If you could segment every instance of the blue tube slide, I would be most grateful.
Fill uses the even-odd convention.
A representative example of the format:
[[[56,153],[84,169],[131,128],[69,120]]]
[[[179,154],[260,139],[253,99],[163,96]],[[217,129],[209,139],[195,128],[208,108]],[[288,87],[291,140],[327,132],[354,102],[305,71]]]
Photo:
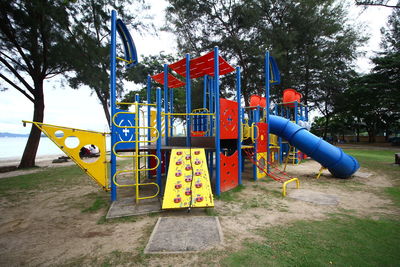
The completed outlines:
[[[332,173],[332,175],[338,178],[348,178],[358,170],[360,166],[356,159],[353,157],[344,153],[343,150],[330,144],[327,142],[311,133],[304,128],[280,116],[270,115],[269,120],[270,133],[274,134],[287,140],[290,144],[309,156],[318,162]]]

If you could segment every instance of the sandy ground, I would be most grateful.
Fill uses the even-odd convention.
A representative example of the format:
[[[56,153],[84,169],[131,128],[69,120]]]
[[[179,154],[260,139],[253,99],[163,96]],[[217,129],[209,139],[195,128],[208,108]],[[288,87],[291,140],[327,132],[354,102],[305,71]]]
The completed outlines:
[[[99,265],[109,255],[116,251],[131,253],[132,257],[129,264],[141,266],[139,259],[143,249],[159,216],[189,216],[204,215],[204,210],[198,210],[189,214],[185,211],[166,212],[156,215],[139,216],[134,219],[112,223],[98,224],[99,219],[107,212],[103,210],[92,213],[81,213],[81,206],[85,201],[87,194],[100,192],[91,179],[82,179],[81,185],[56,191],[33,191],[19,198],[17,202],[10,201],[5,198],[0,198],[0,266],[18,266],[22,265],[41,266],[68,264],[75,266],[85,264]],[[334,179],[326,170],[319,180],[314,179],[321,166],[316,162],[311,160],[300,165],[288,167],[288,174],[301,178],[301,188],[337,196],[340,204],[332,206],[318,205],[290,198],[290,192],[296,190],[293,183],[288,188],[289,197],[281,197],[281,184],[274,181],[266,182],[262,180],[255,182],[248,178],[244,179],[245,189],[235,194],[235,200],[229,202],[216,199],[214,212],[219,216],[225,240],[223,246],[214,250],[208,258],[202,258],[201,254],[185,254],[162,256],[150,256],[146,259],[151,266],[164,265],[181,266],[195,263],[199,265],[217,263],[219,258],[227,251],[234,251],[241,248],[244,240],[261,240],[256,230],[267,226],[284,225],[297,220],[322,220],[332,213],[345,211],[355,215],[376,218],[383,214],[400,214],[398,210],[390,208],[391,202],[380,193],[380,187],[390,186],[391,182],[384,176],[368,172],[362,168],[352,179],[346,180]],[[63,163],[56,166],[64,166],[72,163]],[[12,173],[18,175],[23,172],[17,171]],[[249,165],[247,174],[251,173]],[[0,174],[1,178],[8,174]],[[50,164],[48,160],[43,163]]]

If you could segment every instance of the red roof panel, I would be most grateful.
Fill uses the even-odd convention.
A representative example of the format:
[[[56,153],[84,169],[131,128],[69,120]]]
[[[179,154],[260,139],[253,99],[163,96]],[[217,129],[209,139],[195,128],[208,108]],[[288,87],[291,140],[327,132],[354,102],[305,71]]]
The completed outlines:
[[[181,87],[185,85],[185,83],[178,79],[174,76],[172,74],[168,73],[168,88],[176,88]],[[161,73],[151,76],[152,79],[161,84],[164,85],[164,72],[161,72]]]
[[[196,58],[195,58],[190,61],[190,74],[191,78],[197,78],[206,75],[214,76],[214,50],[204,55]],[[173,63],[168,66],[182,76],[186,77],[186,60],[185,58]],[[219,57],[219,74],[224,75],[234,71],[235,69],[220,56]]]

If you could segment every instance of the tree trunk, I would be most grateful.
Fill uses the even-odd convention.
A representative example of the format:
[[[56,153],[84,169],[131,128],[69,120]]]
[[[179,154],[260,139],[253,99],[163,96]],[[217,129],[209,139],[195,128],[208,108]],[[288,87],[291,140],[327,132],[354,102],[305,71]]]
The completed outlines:
[[[369,137],[368,140],[369,143],[375,143],[375,127],[373,126],[369,127],[371,128],[367,128],[368,136]]]
[[[32,125],[30,133],[23,155],[20,163],[19,168],[30,168],[35,166],[35,162],[37,151],[39,144],[40,140],[41,132],[36,126]],[[43,85],[43,81],[35,84],[35,97],[34,108],[33,121],[38,122],[43,122],[44,114],[44,104]]]
[[[358,126],[356,129],[356,142],[359,143],[360,141],[360,130]]]
[[[111,121],[110,112],[108,108],[108,104],[106,98],[103,102],[103,99],[101,99],[101,102],[104,112],[105,115],[109,126],[111,125]]]
[[[329,127],[329,120],[330,120],[329,116],[325,116],[324,130],[323,134],[323,138],[326,139],[327,137],[327,135]]]

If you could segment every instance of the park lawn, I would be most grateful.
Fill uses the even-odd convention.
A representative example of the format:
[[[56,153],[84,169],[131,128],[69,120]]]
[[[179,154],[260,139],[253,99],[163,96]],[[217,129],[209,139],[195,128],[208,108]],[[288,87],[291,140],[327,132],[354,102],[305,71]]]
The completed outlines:
[[[323,221],[299,221],[289,225],[270,227],[259,229],[259,234],[265,238],[265,242],[257,242],[247,241],[244,245],[244,249],[233,253],[221,261],[222,266],[321,266],[328,265],[351,266],[398,266],[400,259],[400,218],[391,216],[382,217],[378,219],[360,218],[343,214],[333,214],[330,219]],[[400,208],[400,166],[394,165],[394,152],[386,150],[349,149],[344,151],[355,157],[359,162],[361,166],[375,173],[382,173],[391,179],[395,186],[384,188],[383,192],[392,199],[396,206]]]
[[[332,214],[329,219],[321,221],[299,221],[285,225],[259,228],[256,232],[264,241],[247,240],[240,250],[227,249],[219,252],[205,251],[199,254],[203,258],[202,263],[213,262],[223,266],[267,266],[271,265],[284,266],[314,266],[329,265],[354,266],[397,266],[400,261],[400,221],[398,217],[383,215],[375,219],[352,216],[344,211],[342,213]],[[0,180],[0,197],[14,198],[27,192],[37,193],[45,191],[63,190],[67,188],[93,182],[76,166],[66,166],[68,167],[47,168],[37,173],[24,175]],[[392,180],[395,186],[382,189],[382,194],[392,199],[397,206],[388,208],[400,208],[400,192],[399,185],[400,167],[393,165],[393,151],[354,149],[345,151],[356,157],[362,167],[376,173],[383,173]],[[105,265],[115,265],[135,262],[146,265],[153,258],[158,256],[144,255],[142,251],[132,253],[114,251],[99,262],[89,257],[88,261],[94,263],[101,263]],[[80,208],[83,213],[89,213],[108,209],[107,193],[100,192],[98,193],[89,193],[80,200]],[[236,193],[247,189],[240,187],[224,195],[219,199],[229,202],[234,201]],[[125,223],[125,220],[114,220],[106,223]],[[127,222],[135,221],[135,217],[127,217]],[[278,193],[275,197],[280,198]],[[248,208],[254,207],[250,204]]]
[[[394,164],[394,151],[388,150],[379,150],[357,149],[346,149],[345,152],[355,157],[359,162],[361,166],[370,170],[378,173],[382,173],[390,177],[395,184],[400,185],[400,166]]]
[[[245,244],[246,248],[229,256],[222,261],[222,266],[324,266],[332,264],[342,266],[396,266],[400,261],[400,221],[384,219],[375,220],[336,215],[332,218],[324,221],[299,221],[290,225],[267,228],[260,231],[260,235],[264,237],[266,241],[259,243],[249,241]]]
[[[385,189],[385,193],[389,195],[392,199],[395,204],[400,207],[400,166],[394,164],[394,151],[386,150],[375,150],[353,149],[345,150],[345,152],[355,157],[359,161],[360,165],[374,172],[378,173],[382,173],[390,178],[394,185],[393,187],[389,187]]]

